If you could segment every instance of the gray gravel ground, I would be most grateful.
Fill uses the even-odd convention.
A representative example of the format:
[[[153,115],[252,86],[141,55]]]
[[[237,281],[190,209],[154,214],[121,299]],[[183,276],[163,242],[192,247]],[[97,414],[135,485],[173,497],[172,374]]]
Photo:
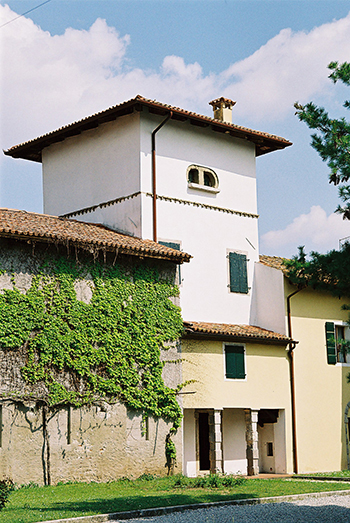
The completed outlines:
[[[269,503],[258,505],[227,506],[221,507],[211,507],[194,510],[188,510],[184,512],[144,518],[124,520],[119,522],[122,523],[231,523],[255,523],[259,522],[276,523],[350,523],[350,495],[335,495],[326,497],[313,498],[292,502]]]

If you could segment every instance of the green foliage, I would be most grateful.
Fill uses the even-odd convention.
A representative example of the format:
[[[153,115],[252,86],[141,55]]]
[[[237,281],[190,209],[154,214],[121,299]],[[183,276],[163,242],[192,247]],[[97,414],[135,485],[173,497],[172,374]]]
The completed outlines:
[[[149,473],[144,473],[136,479],[143,481],[152,481],[156,479],[154,475]]]
[[[225,487],[230,488],[243,485],[247,480],[247,479],[241,476],[216,474],[211,474],[203,476],[199,476],[194,478],[190,478],[181,474],[174,476],[173,486],[176,488],[187,488],[220,489]]]
[[[166,441],[165,448],[165,452],[167,463],[176,463],[176,447],[174,443],[169,436],[167,436]]]
[[[155,269],[140,265],[126,269],[120,266],[92,265],[82,267],[64,258],[46,260],[40,275],[34,277],[30,288],[25,295],[16,288],[4,291],[0,296],[0,350],[20,350],[26,351],[26,364],[21,370],[23,378],[30,384],[45,383],[48,397],[40,398],[51,406],[70,404],[77,407],[86,404],[90,404],[98,397],[110,402],[118,399],[132,409],[172,422],[175,430],[180,426],[181,410],[176,400],[176,391],[164,385],[162,373],[164,363],[160,361],[160,350],[180,337],[183,327],[180,309],[169,300],[178,293],[177,287],[162,279]],[[91,281],[91,301],[87,303],[77,300],[75,283],[85,277]]]
[[[344,184],[339,189],[339,195],[344,205],[337,207],[336,212],[343,214],[343,219],[350,219],[350,186],[346,184],[350,177],[350,123],[345,118],[335,119],[330,118],[328,113],[324,108],[316,106],[312,101],[303,106],[295,102],[296,114],[300,121],[304,121],[310,129],[316,129],[318,133],[312,134],[312,140],[311,145],[319,154],[322,160],[326,162],[330,169],[329,181],[335,185]],[[346,85],[350,85],[350,63],[337,64],[339,62],[331,62],[328,67],[333,72],[328,76],[335,83],[340,80]],[[350,109],[350,101],[348,100],[343,104],[346,109]]]
[[[10,493],[14,490],[14,484],[12,480],[8,478],[3,478],[5,479],[0,480],[0,512],[4,507],[5,505],[9,500]]]
[[[350,489],[350,482],[312,481],[293,479],[254,479],[236,478],[243,480],[241,484],[233,487],[211,488],[185,488],[173,487],[178,476],[167,476],[148,481],[119,481],[103,483],[74,483],[57,486],[47,486],[38,488],[18,489],[11,494],[10,501],[1,513],[1,523],[29,523],[110,513],[123,512],[127,510],[134,510],[200,503],[269,497],[273,496],[292,495],[315,492],[323,492]],[[198,478],[187,478],[190,482]]]
[[[333,250],[325,254],[321,254],[316,252],[311,252],[310,256],[307,261],[304,247],[299,247],[299,255],[292,258],[292,260],[284,260],[288,270],[288,276],[292,283],[300,287],[309,286],[315,289],[330,291],[335,295],[339,297],[350,297],[350,243],[345,243],[340,250]]]

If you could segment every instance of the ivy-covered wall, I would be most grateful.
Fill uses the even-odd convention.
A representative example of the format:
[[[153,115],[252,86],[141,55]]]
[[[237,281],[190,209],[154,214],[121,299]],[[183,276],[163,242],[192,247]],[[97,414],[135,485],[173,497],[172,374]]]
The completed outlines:
[[[127,257],[96,259],[80,252],[69,258],[66,249],[36,245],[2,239],[0,249],[0,390],[2,405],[2,463],[7,463],[2,473],[10,473],[13,461],[10,454],[19,452],[24,438],[33,443],[32,455],[39,454],[44,446],[45,461],[38,460],[44,482],[50,482],[45,467],[55,482],[63,478],[52,471],[59,466],[60,445],[65,441],[65,457],[75,445],[88,445],[91,454],[98,463],[97,447],[105,440],[107,418],[113,418],[116,445],[112,444],[106,453],[115,456],[129,446],[127,433],[133,433],[135,463],[140,462],[136,472],[164,470],[166,435],[180,428],[181,412],[177,392],[181,385],[180,347],[177,341],[182,333],[182,321],[178,302],[178,289],[174,283],[176,267],[168,262]],[[153,449],[146,466],[140,466],[147,451],[140,449],[145,445]],[[21,436],[16,444],[16,416],[23,425]],[[99,470],[94,462],[95,479],[110,477]],[[70,459],[71,466],[65,467],[67,476],[73,471],[75,456]],[[71,423],[82,416],[84,422],[80,429]],[[115,470],[125,474],[124,467],[120,459]],[[179,432],[173,441],[181,442],[181,436]],[[55,467],[50,463],[56,452]],[[129,419],[136,420],[137,431]],[[103,417],[98,414],[102,404]],[[112,435],[106,440],[113,442]]]

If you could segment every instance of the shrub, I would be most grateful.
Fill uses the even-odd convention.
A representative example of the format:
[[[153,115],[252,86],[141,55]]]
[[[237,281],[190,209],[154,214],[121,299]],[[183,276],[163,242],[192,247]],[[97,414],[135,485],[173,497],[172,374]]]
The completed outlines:
[[[8,478],[4,478],[3,480],[0,480],[0,510],[2,510],[7,502],[11,492],[12,491],[14,490],[14,484],[12,480]]]
[[[155,475],[148,473],[144,473],[140,476],[139,476],[138,480],[148,481],[152,481],[156,478]]]
[[[222,485],[225,487],[230,487],[239,486],[246,482],[246,478],[245,478],[241,476],[227,475],[222,477]]]
[[[203,476],[199,476],[194,478],[190,478],[180,474],[174,477],[173,487],[184,488],[209,488],[213,489],[227,487],[233,487],[242,485],[246,480],[244,477],[231,475],[211,474]]]

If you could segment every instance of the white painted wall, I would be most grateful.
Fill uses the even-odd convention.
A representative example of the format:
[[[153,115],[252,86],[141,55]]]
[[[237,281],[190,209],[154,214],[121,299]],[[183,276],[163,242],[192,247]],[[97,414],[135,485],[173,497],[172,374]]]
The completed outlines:
[[[252,293],[252,303],[250,319],[250,324],[258,326],[282,334],[286,334],[285,306],[284,299],[284,276],[282,271],[266,266],[260,263],[255,263],[254,272],[255,276],[254,278],[255,284]]]
[[[131,194],[140,190],[140,177],[139,144],[140,139],[139,114],[135,113],[131,115],[122,117],[74,137],[68,138],[62,142],[50,146],[43,151],[43,172],[44,212],[48,214],[59,215],[101,203],[112,199]],[[128,200],[123,207],[136,224],[140,219],[140,209],[135,209],[133,200]],[[118,221],[118,216],[112,217],[107,214],[109,220],[114,224]],[[84,214],[78,218],[84,221]]]
[[[286,453],[286,440],[285,413],[285,409],[279,409],[279,416],[275,425],[274,431],[276,452],[275,461],[275,467],[276,473],[284,474],[287,472]]]
[[[141,237],[141,194],[129,200],[118,203],[107,207],[99,208],[87,213],[74,217],[74,219],[90,223],[101,223],[119,232],[138,237]]]
[[[79,220],[106,224],[116,230],[144,238],[153,238],[152,198],[144,194],[152,191],[151,133],[164,118],[143,112],[122,117],[47,148],[43,152],[44,213],[58,215],[63,214],[142,191],[144,195],[104,208],[99,208],[75,218]],[[274,299],[279,297],[279,288],[271,296],[272,314],[264,301],[277,277],[272,278],[271,285],[260,282],[260,272],[264,271],[257,268],[257,279],[254,275],[254,262],[258,262],[258,218],[241,216],[206,208],[158,200],[158,240],[179,241],[183,250],[191,254],[194,258],[182,268],[181,304],[184,320],[244,324],[252,320],[251,309],[252,295],[255,303],[254,323],[283,332],[277,312],[281,304]],[[195,127],[188,122],[178,122],[169,120],[156,136],[157,195],[253,214],[257,213],[255,167],[255,147],[252,143],[204,128]],[[228,292],[229,276],[227,255],[230,250],[245,253],[248,258],[248,284],[251,288],[247,295]],[[218,177],[220,191],[216,194],[187,187],[186,170],[192,164],[204,166],[214,170]],[[259,287],[256,291],[255,280],[259,280]]]
[[[245,431],[246,431],[244,409],[224,409],[222,421],[223,441],[224,474],[247,474],[246,444],[245,437]]]
[[[183,474],[189,477],[196,477],[197,473],[196,448],[196,428],[195,413],[194,409],[184,409],[183,428],[183,470]]]
[[[180,299],[184,320],[245,324],[249,323],[251,295],[230,293],[228,288],[229,278],[227,254],[229,250],[243,252],[249,257],[248,270],[249,286],[253,287],[254,262],[258,260],[258,229],[257,218],[246,217],[180,203],[158,200],[157,205],[158,240],[179,241],[183,250],[194,256],[189,265],[185,263],[181,271],[183,282]],[[192,126],[188,123],[169,122],[156,134],[157,170],[157,194],[163,196],[256,214],[257,210],[255,170],[255,151],[252,143],[234,139],[222,134],[218,135],[210,130]],[[143,192],[151,192],[151,132],[162,120],[151,115],[142,115],[141,122],[141,184]],[[204,166],[214,170],[218,176],[220,193],[214,194],[188,188],[186,170],[192,164]],[[142,238],[151,238],[153,222],[152,199],[143,194]]]
[[[275,424],[271,423],[267,423],[262,427],[258,426],[258,434],[259,456],[259,472],[266,473],[275,473],[275,455],[276,451],[275,438],[274,432]],[[273,456],[267,456],[267,443],[269,442],[273,443]]]
[[[193,126],[187,122],[180,122],[168,121],[156,135],[157,194],[211,204],[222,207],[226,207],[241,211],[256,213],[257,209],[255,178],[255,146],[250,142],[233,138],[221,133],[216,133],[210,130]],[[151,134],[154,128],[161,122],[162,118],[142,113],[141,122],[141,135],[140,139],[141,151],[142,191],[150,192],[152,188],[151,153]],[[187,188],[186,177],[186,169],[190,164],[195,164],[213,169],[219,177],[219,184],[220,192],[216,195],[201,192]]]

